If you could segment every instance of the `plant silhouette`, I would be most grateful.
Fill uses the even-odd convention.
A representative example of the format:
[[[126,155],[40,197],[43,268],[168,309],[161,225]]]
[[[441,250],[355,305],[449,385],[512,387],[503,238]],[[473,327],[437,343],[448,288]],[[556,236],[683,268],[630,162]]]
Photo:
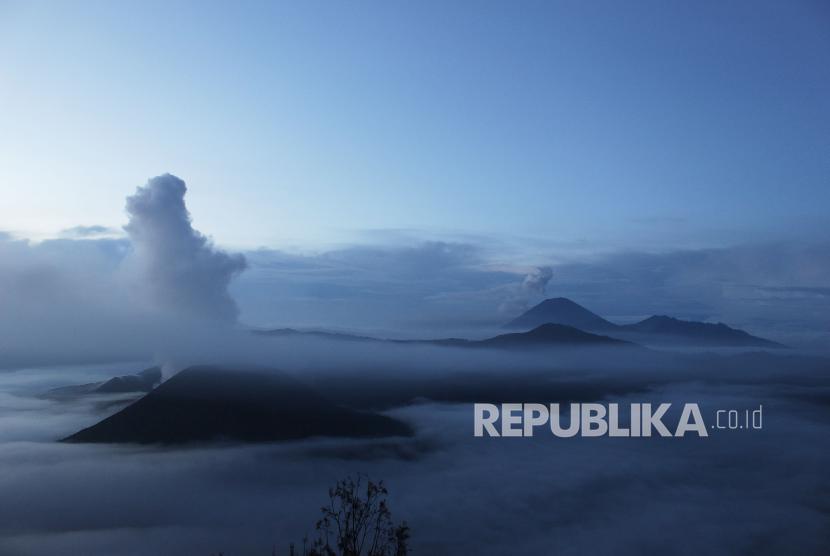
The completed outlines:
[[[409,553],[408,544],[410,536],[410,530],[406,522],[394,523],[386,500],[388,493],[383,481],[375,482],[365,475],[359,475],[355,478],[349,477],[337,482],[335,486],[329,490],[329,503],[321,508],[322,516],[316,524],[317,537],[308,548],[306,538],[303,544],[303,556],[405,556]],[[291,555],[294,556],[294,546],[291,545]]]

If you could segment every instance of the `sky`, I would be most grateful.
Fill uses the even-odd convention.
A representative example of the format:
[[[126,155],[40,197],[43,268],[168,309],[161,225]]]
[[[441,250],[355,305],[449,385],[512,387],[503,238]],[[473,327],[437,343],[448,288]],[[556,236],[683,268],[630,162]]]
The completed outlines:
[[[826,208],[829,204],[827,138],[830,127],[830,10],[820,2],[640,2],[635,5],[605,2],[238,3],[141,2],[0,2],[0,228],[19,237],[49,238],[77,225],[119,228],[126,223],[123,200],[151,177],[170,172],[187,181],[193,224],[221,245],[238,249],[271,248],[308,250],[358,242],[395,242],[400,236],[493,238],[518,245],[587,250],[714,248],[749,242],[826,240]]]
[[[129,322],[160,331],[159,320],[206,317],[260,327],[318,327],[378,334],[483,336],[545,297],[566,296],[615,322],[632,322],[654,314],[729,324],[782,342],[822,348],[830,338],[830,239],[827,226],[830,118],[830,9],[818,2],[637,2],[467,2],[369,3],[11,2],[0,0],[0,296],[21,315],[0,324],[28,347],[47,321],[59,332],[85,314],[90,345]]]

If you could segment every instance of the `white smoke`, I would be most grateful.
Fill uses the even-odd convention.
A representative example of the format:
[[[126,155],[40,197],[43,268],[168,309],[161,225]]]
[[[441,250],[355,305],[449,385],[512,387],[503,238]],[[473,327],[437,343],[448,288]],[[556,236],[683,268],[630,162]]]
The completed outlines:
[[[534,269],[529,273],[525,277],[522,284],[522,290],[529,294],[545,295],[547,285],[553,276],[553,269],[549,266],[541,266]]]
[[[157,308],[192,317],[234,322],[238,315],[238,307],[228,292],[228,286],[232,278],[247,267],[245,257],[239,254],[232,255],[216,249],[206,237],[192,227],[191,219],[184,200],[187,189],[184,181],[169,173],[151,179],[133,195],[127,198],[126,210],[131,218],[125,228],[132,245],[130,268],[137,272],[141,291],[146,301]]]
[[[510,288],[508,296],[500,305],[499,311],[506,314],[513,314],[526,310],[532,300],[541,298],[545,296],[547,286],[553,276],[553,269],[549,266],[539,266],[531,270],[524,278],[521,283]]]

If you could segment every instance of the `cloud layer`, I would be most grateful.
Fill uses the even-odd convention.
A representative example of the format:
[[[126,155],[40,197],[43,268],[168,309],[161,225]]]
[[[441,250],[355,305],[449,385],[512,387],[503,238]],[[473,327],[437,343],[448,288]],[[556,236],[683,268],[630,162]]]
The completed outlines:
[[[535,244],[533,257],[519,257],[514,248],[485,238],[466,237],[443,241],[419,241],[411,237],[367,245],[353,245],[316,253],[297,254],[265,249],[239,254],[224,253],[193,226],[185,203],[186,183],[168,174],[151,180],[128,198],[126,237],[99,237],[112,231],[91,225],[67,232],[64,238],[33,243],[0,233],[0,366],[7,367],[32,363],[119,360],[158,352],[159,346],[194,345],[200,328],[241,324],[262,327],[286,326],[355,329],[376,335],[417,337],[454,336],[485,337],[544,296],[567,296],[606,317],[623,322],[656,314],[724,322],[793,346],[826,349],[830,335],[830,245],[781,243],[653,253],[630,252],[588,256],[571,254],[566,260],[553,243],[548,251]]]
[[[649,383],[649,390],[624,393],[599,376],[549,368],[545,378],[587,385],[616,402],[700,402],[708,419],[715,408],[754,408],[764,403],[764,430],[714,432],[709,438],[560,439],[544,434],[522,439],[473,439],[472,410],[468,404],[422,404],[395,409],[392,413],[415,424],[419,435],[412,439],[346,440],[325,439],[244,447],[207,447],[177,450],[147,447],[67,445],[49,441],[100,418],[83,405],[50,403],[21,395],[0,398],[0,494],[16,503],[0,505],[0,552],[23,556],[65,552],[89,555],[259,554],[288,552],[289,542],[301,544],[304,533],[311,534],[328,487],[348,473],[365,472],[388,483],[393,516],[410,523],[415,553],[441,555],[565,554],[636,555],[657,553],[678,555],[789,554],[819,555],[826,553],[830,453],[825,448],[828,412],[825,369],[807,370],[795,361],[767,376],[752,365],[734,366],[705,381],[664,372],[613,373],[621,383]],[[13,377],[0,375],[0,390],[7,390]],[[504,366],[502,376],[513,381],[516,368]],[[344,381],[351,379],[348,369],[337,368]]]
[[[631,251],[562,260],[553,247],[548,256],[537,257],[538,262],[559,261],[535,267],[503,264],[512,253],[493,254],[480,243],[430,243],[391,247],[366,246],[305,255],[263,250],[247,254],[252,267],[231,287],[240,304],[243,322],[280,326],[359,327],[396,330],[411,329],[418,335],[441,330],[451,333],[482,334],[491,331],[544,297],[569,297],[602,315],[625,323],[659,313],[694,320],[721,321],[794,345],[822,346],[830,332],[830,294],[830,245],[781,243],[648,253]]]

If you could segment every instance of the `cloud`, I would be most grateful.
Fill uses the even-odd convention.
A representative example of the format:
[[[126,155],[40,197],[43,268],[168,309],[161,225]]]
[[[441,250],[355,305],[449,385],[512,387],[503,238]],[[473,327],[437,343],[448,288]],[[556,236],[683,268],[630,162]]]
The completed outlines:
[[[628,555],[651,554],[825,554],[827,539],[827,428],[827,407],[791,399],[781,387],[793,379],[822,382],[823,369],[808,370],[789,362],[772,376],[759,378],[753,366],[731,368],[707,385],[660,370],[638,376],[654,389],[626,394],[610,391],[609,402],[700,402],[708,420],[716,408],[754,408],[761,402],[770,413],[762,431],[725,431],[707,438],[661,439],[558,439],[545,434],[523,439],[484,439],[471,436],[472,409],[468,404],[426,403],[391,410],[391,415],[411,421],[419,431],[416,439],[323,439],[252,446],[196,447],[178,450],[149,447],[59,444],[50,440],[99,419],[88,408],[15,396],[14,406],[0,405],[0,431],[23,430],[37,439],[23,442],[16,435],[0,435],[0,494],[20,503],[0,505],[0,552],[25,556],[64,551],[92,556],[116,554],[239,554],[288,553],[288,545],[312,531],[330,484],[348,474],[363,472],[388,484],[393,517],[411,524],[413,553],[434,555],[571,554]],[[544,383],[557,379],[608,389],[609,380],[563,370],[544,373]],[[517,384],[515,367],[503,365],[499,376],[509,384]],[[617,380],[630,381],[629,373],[614,373]]]
[[[113,228],[99,225],[92,225],[90,226],[77,226],[65,229],[61,232],[61,236],[65,238],[87,239],[107,237],[116,237],[120,235],[119,231]]]
[[[160,342],[169,354],[177,344],[205,345],[184,335],[209,322],[222,326],[240,321],[247,325],[267,327],[291,326],[342,329],[386,337],[483,336],[494,334],[503,323],[545,296],[567,296],[608,318],[622,322],[656,314],[725,322],[796,347],[826,348],[830,333],[830,295],[830,246],[784,243],[655,253],[627,252],[563,260],[554,247],[534,257],[519,257],[508,247],[483,238],[460,241],[417,241],[408,236],[403,244],[357,245],[304,254],[259,249],[240,255],[224,254],[193,228],[184,202],[185,183],[172,176],[160,176],[141,188],[129,199],[130,220],[127,237],[52,240],[35,243],[0,234],[0,301],[5,310],[0,317],[1,365],[32,361],[56,361],[80,356],[113,360],[156,351]],[[535,261],[560,261],[552,266],[524,264]],[[523,266],[507,263],[522,259]]]
[[[246,254],[252,266],[231,288],[240,303],[243,322],[260,325],[377,329],[378,333],[410,329],[413,335],[436,333],[477,335],[489,332],[544,297],[567,296],[606,317],[626,323],[655,314],[667,314],[681,318],[725,322],[794,346],[817,347],[830,335],[830,296],[826,294],[830,279],[830,244],[769,243],[718,248],[676,250],[654,253],[632,251],[564,257],[554,248],[540,253],[536,260],[560,261],[552,265],[520,266],[505,263],[516,255],[507,248],[495,253],[485,239],[481,243],[427,242],[396,246],[364,246],[344,248],[317,254],[291,254],[267,249]]]
[[[496,307],[505,294],[497,290],[516,281],[516,274],[490,268],[480,246],[469,243],[446,241],[425,241],[395,246],[362,245],[345,247],[315,254],[300,254],[269,250],[259,250],[245,254],[251,266],[231,287],[242,309],[241,320],[249,324],[275,326],[320,326],[340,328],[375,328],[381,333],[408,331],[416,335],[438,330],[455,331],[476,323],[493,322]]]
[[[152,179],[128,198],[126,208],[130,218],[125,228],[131,242],[133,253],[130,264],[139,271],[138,279],[150,302],[161,308],[202,318],[231,321],[236,319],[239,310],[227,290],[232,278],[247,267],[244,255],[231,255],[214,248],[207,238],[192,227],[190,215],[185,205],[184,198],[187,189],[184,181],[169,173]]]

